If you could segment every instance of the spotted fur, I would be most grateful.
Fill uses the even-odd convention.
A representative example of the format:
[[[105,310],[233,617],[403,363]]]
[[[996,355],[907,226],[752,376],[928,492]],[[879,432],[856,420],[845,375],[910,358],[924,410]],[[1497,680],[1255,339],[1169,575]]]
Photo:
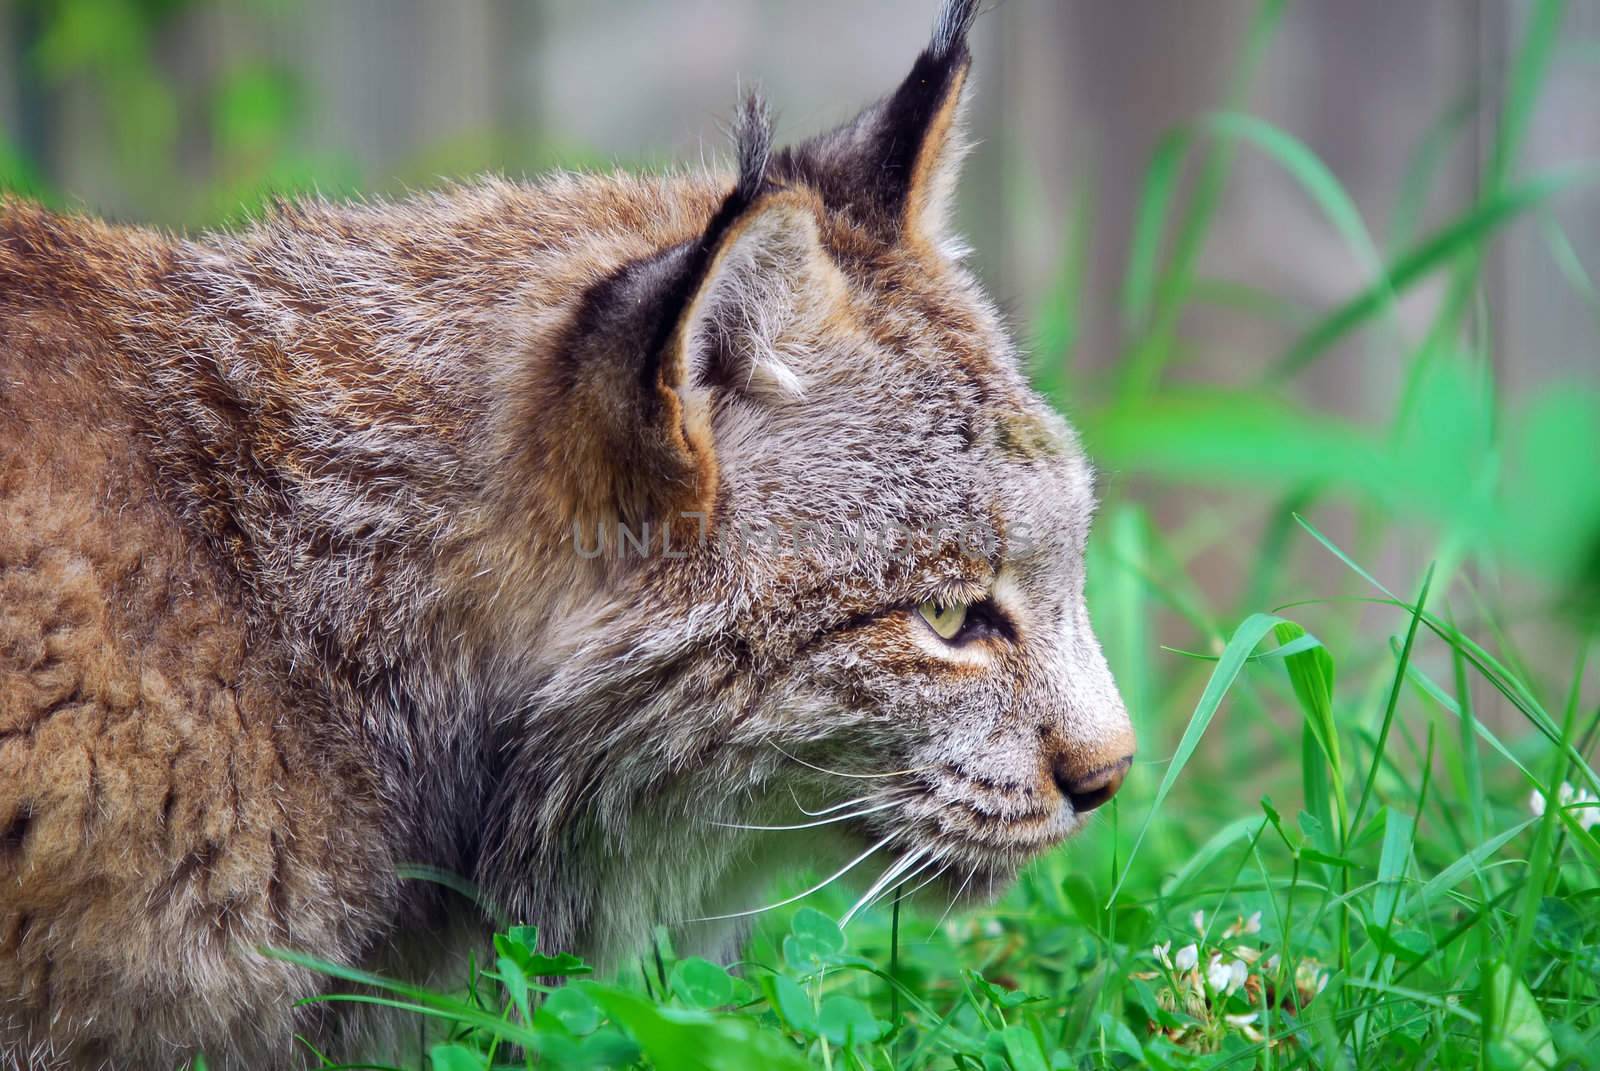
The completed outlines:
[[[203,1048],[213,1068],[300,1066],[297,1032],[333,1054],[383,1047],[389,1024],[328,1005],[292,1006],[331,983],[259,950],[297,948],[342,963],[447,983],[496,912],[539,924],[547,943],[616,966],[661,922],[678,927],[686,944],[727,955],[774,873],[859,858],[868,892],[929,882],[930,895],[982,897],[1074,830],[1125,769],[1133,741],[1084,610],[1082,552],[1093,505],[1090,473],[1073,433],[1028,387],[996,313],[952,252],[945,220],[974,2],[951,0],[905,84],[840,131],[776,152],[759,101],[742,112],[735,174],[556,175],[530,186],[488,179],[392,204],[283,203],[242,231],[184,239],[0,201],[0,1068],[171,1068]],[[982,606],[983,626],[956,644],[939,639],[915,610],[930,598]],[[482,890],[483,907],[396,873],[403,862],[460,873]]]

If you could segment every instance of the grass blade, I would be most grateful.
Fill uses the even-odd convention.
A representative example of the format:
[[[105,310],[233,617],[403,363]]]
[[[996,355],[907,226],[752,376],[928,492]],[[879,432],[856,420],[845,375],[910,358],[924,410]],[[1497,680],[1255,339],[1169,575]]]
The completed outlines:
[[[1122,314],[1125,328],[1130,332],[1138,331],[1147,321],[1155,298],[1161,247],[1175,199],[1182,166],[1194,142],[1193,130],[1188,127],[1177,127],[1167,132],[1158,143],[1147,166],[1135,215],[1122,294]]]
[[[1494,195],[1395,259],[1387,271],[1387,281],[1369,287],[1333,311],[1306,332],[1271,366],[1265,380],[1279,384],[1303,370],[1343,337],[1373,318],[1393,295],[1402,292],[1464,252],[1477,249],[1509,221],[1566,191],[1594,183],[1600,176],[1600,167],[1581,166],[1547,174]]]
[[[1431,564],[1424,579],[1399,658],[1369,770],[1353,816],[1346,830],[1346,839],[1356,836],[1364,812],[1373,792],[1382,758],[1392,726],[1401,690],[1411,658],[1419,626],[1424,618],[1426,602],[1433,578],[1434,569]]]
[[[1156,815],[1216,714],[1224,697],[1253,650],[1269,632],[1284,619],[1268,614],[1255,614],[1245,620],[1233,634],[1216,665],[1156,793],[1150,809],[1129,851],[1120,877],[1107,902],[1108,909],[1114,903],[1131,870],[1132,863]]]

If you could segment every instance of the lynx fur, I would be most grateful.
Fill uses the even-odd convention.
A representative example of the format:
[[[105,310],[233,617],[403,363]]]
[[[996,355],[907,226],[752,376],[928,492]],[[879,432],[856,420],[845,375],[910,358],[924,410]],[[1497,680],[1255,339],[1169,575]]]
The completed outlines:
[[[736,173],[563,175],[528,184],[489,179],[387,204],[284,203],[241,231],[185,239],[0,200],[0,1067],[173,1069],[203,1050],[212,1069],[311,1066],[297,1033],[338,1057],[385,1048],[386,1023],[342,1004],[294,1005],[335,983],[263,950],[295,949],[340,963],[447,985],[499,916],[538,924],[545,944],[615,967],[661,923],[710,954],[730,955],[772,875],[859,859],[858,888],[930,883],[924,896],[984,898],[1070,832],[1119,784],[1134,749],[1129,724],[1084,611],[1083,546],[1093,509],[1091,471],[1070,428],[1028,387],[1011,344],[947,230],[974,0],[951,0],[900,88],[837,131],[780,151],[754,98],[739,116]],[[476,902],[431,882],[402,879],[403,863],[457,873],[482,891]],[[930,627],[927,606],[967,610],[953,639]],[[839,821],[796,831],[734,827],[797,825],[827,807]]]

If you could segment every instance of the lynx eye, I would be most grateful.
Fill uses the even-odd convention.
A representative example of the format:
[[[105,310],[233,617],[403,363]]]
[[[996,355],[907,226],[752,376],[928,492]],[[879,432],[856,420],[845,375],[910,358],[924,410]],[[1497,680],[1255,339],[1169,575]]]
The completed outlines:
[[[968,605],[964,603],[949,603],[939,600],[929,600],[918,605],[918,612],[933,630],[944,640],[953,640],[961,633],[966,621]]]

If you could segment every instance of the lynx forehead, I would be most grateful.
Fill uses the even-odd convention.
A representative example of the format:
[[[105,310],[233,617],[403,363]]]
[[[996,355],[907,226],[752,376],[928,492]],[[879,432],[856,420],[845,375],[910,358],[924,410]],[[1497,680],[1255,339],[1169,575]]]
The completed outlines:
[[[323,978],[258,952],[271,945],[424,980],[449,977],[488,931],[479,907],[396,875],[398,863],[425,863],[467,876],[497,912],[538,923],[552,944],[615,964],[660,922],[729,955],[773,874],[796,864],[855,871],[864,904],[897,888],[957,898],[988,895],[1118,789],[1133,753],[1132,733],[1083,607],[1083,545],[1093,508],[1092,473],[1070,428],[1029,389],[998,317],[963,266],[948,220],[975,3],[952,0],[900,88],[834,132],[777,150],[759,100],[741,110],[734,174],[557,176],[530,186],[487,180],[388,205],[283,204],[246,230],[185,241],[0,200],[0,1066],[172,1068],[201,1048],[213,1067],[295,1066],[297,1032],[330,1054],[391,1056],[383,1018],[294,1003],[323,989]]]

